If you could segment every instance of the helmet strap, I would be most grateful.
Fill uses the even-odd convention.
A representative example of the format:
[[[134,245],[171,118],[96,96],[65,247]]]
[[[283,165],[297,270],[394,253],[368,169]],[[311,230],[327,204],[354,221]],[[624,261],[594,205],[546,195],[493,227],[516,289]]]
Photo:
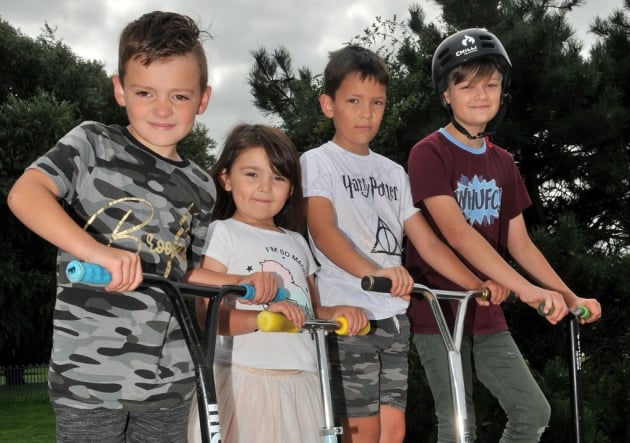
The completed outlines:
[[[453,117],[451,117],[451,121],[454,127],[461,133],[471,140],[479,139],[494,134],[494,131],[488,131],[480,132],[476,135],[472,135]]]

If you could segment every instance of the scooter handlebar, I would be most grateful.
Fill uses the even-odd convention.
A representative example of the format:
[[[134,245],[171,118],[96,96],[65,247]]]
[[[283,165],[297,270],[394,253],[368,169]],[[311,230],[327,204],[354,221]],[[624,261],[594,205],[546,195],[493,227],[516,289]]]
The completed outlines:
[[[66,276],[71,283],[83,283],[95,285],[107,285],[111,280],[111,274],[103,267],[97,264],[82,262],[77,260],[73,260],[66,266]],[[236,285],[244,289],[243,294],[239,294],[243,299],[252,300],[255,296],[255,289],[253,285],[246,284]],[[283,300],[287,298],[287,292],[285,288],[278,288],[275,296],[273,300],[275,302]]]
[[[376,292],[387,293],[391,292],[391,281],[388,277],[372,276],[364,276],[361,281],[361,286],[363,290]],[[474,296],[483,300],[490,300],[490,289],[482,287],[477,290],[472,291]],[[415,286],[411,293],[422,293]],[[465,291],[461,292],[465,294]]]
[[[386,293],[391,291],[391,280],[385,277],[371,276],[364,276],[361,281],[362,290]],[[590,310],[585,306],[579,306],[574,310],[570,312],[579,319],[586,319],[591,315]],[[486,287],[480,288],[479,293],[474,295],[483,300],[490,300],[490,292]],[[550,314],[544,312],[544,303],[541,303],[537,308],[538,315],[545,316]],[[511,292],[507,301],[513,301],[518,299],[518,297],[515,293]]]

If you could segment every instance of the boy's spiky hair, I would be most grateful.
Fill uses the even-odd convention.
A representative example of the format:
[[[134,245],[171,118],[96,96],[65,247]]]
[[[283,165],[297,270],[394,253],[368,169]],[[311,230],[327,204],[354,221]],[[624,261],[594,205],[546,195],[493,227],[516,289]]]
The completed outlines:
[[[187,16],[171,12],[153,11],[142,16],[128,24],[123,30],[120,36],[119,45],[118,74],[123,82],[127,63],[131,60],[140,60],[143,65],[149,65],[156,61],[192,53],[196,59],[200,69],[200,84],[202,91],[207,86],[208,78],[207,61],[201,39],[202,33],[210,36],[206,31],[201,31],[193,19]]]

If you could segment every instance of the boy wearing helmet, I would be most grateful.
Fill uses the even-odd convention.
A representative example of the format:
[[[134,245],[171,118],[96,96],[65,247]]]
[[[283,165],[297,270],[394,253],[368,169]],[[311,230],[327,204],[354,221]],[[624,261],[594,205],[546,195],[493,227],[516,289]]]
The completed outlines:
[[[439,45],[433,56],[432,77],[443,106],[450,118],[450,123],[419,141],[410,152],[408,167],[414,204],[420,208],[434,230],[482,280],[492,279],[519,295],[520,299],[534,308],[544,302],[546,319],[554,325],[579,304],[585,306],[593,313],[585,322],[592,322],[600,318],[601,309],[597,300],[580,298],[566,286],[528,236],[522,213],[531,203],[522,179],[511,154],[491,142],[488,136],[494,132],[502,117],[508,102],[507,90],[511,63],[506,51],[496,36],[484,29],[467,29],[450,36]],[[511,336],[500,305],[506,298],[493,296],[490,306],[473,303],[468,305],[461,351],[466,391],[467,426],[466,433],[471,442],[475,440],[475,415],[472,394],[473,366],[477,377],[499,401],[507,416],[507,423],[500,442],[534,442],[539,440],[549,421],[550,407]],[[432,314],[425,300],[413,298],[408,312],[417,349],[433,394],[438,422],[438,439],[440,443],[457,441],[450,387],[447,354]],[[433,270],[409,244],[405,263],[412,276],[430,287],[458,290],[463,289]],[[504,259],[508,254],[542,286],[535,286],[514,270]],[[443,307],[447,320],[455,304]]]

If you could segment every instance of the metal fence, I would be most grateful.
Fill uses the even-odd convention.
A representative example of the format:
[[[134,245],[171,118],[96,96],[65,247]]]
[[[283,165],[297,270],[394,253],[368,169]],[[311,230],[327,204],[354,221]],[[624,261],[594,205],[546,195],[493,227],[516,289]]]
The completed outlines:
[[[0,367],[0,398],[4,396],[21,397],[19,396],[30,397],[48,397],[47,379],[48,365],[46,364],[38,365],[14,366]]]

